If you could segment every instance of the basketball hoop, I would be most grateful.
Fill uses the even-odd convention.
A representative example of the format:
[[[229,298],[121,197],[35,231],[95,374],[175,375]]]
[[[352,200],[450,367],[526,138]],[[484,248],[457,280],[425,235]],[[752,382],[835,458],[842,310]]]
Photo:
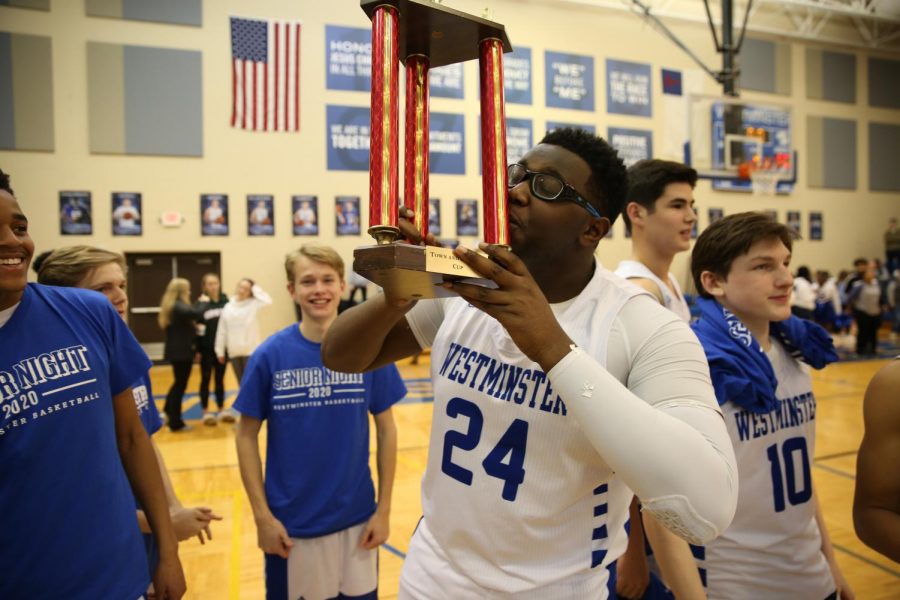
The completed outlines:
[[[789,181],[791,177],[789,155],[782,154],[775,157],[768,157],[761,159],[757,155],[751,160],[738,165],[738,178],[750,181],[754,195],[771,196],[776,195],[779,181]]]
[[[750,172],[750,178],[752,189],[754,195],[773,196],[777,194],[777,187],[784,174],[781,170],[769,170],[755,169]]]

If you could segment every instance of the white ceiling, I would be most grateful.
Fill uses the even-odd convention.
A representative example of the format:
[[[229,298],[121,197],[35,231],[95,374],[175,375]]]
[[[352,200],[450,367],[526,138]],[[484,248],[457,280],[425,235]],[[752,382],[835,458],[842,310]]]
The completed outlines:
[[[851,48],[873,49],[889,54],[900,54],[900,0],[732,0],[735,37],[737,37],[749,2],[751,6],[747,27],[748,33],[764,34]],[[637,18],[646,18],[642,6],[665,25],[681,22],[708,24],[704,0],[544,0],[548,4],[567,4],[633,12]],[[709,0],[710,11],[721,41],[721,9],[723,0]]]

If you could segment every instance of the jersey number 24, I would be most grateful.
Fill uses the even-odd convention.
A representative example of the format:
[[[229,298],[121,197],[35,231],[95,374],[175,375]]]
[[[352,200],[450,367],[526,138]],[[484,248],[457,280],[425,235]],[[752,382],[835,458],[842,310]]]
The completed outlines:
[[[502,499],[515,502],[519,485],[524,481],[525,475],[524,463],[528,432],[528,422],[520,419],[515,419],[481,464],[486,474],[504,481]],[[446,412],[448,416],[455,419],[461,416],[468,417],[468,428],[465,432],[452,430],[445,432],[441,468],[443,473],[466,485],[472,485],[473,472],[453,462],[452,458],[454,446],[463,451],[472,451],[477,447],[481,439],[484,419],[481,411],[477,405],[470,401],[455,396],[447,403]]]

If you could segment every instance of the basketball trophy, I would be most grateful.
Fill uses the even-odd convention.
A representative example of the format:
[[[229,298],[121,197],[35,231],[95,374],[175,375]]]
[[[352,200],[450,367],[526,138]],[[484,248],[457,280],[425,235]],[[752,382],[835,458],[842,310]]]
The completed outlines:
[[[406,299],[433,298],[453,294],[440,285],[443,281],[467,278],[485,284],[491,284],[457,258],[449,248],[415,245],[400,240],[398,167],[399,157],[399,68],[401,56],[406,70],[404,178],[404,205],[415,212],[414,224],[424,240],[428,226],[429,93],[428,84],[429,69],[479,58],[480,69],[483,187],[483,216],[486,244],[508,245],[508,223],[506,177],[506,137],[502,61],[502,54],[512,50],[503,25],[444,7],[429,0],[361,0],[361,6],[372,22],[372,69],[370,151],[369,232],[377,244],[355,249],[353,270],[389,291],[394,297]]]

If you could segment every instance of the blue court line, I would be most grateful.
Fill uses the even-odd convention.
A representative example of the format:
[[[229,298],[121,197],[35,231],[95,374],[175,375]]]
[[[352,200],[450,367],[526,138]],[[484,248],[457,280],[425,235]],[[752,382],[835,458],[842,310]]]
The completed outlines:
[[[853,480],[855,480],[855,476],[845,471],[832,467],[825,465],[819,464],[815,464],[814,466],[840,476]]]
[[[872,560],[871,559],[845,547],[831,542],[834,548],[868,564],[871,566],[883,571],[896,577],[900,578],[900,572],[897,571]]]
[[[404,560],[406,559],[406,554],[397,549],[389,544],[383,543],[383,548],[392,554]]]
[[[851,455],[857,454],[858,450],[854,449],[855,450],[850,450],[817,457],[814,457],[814,461],[820,461],[833,459]]]

